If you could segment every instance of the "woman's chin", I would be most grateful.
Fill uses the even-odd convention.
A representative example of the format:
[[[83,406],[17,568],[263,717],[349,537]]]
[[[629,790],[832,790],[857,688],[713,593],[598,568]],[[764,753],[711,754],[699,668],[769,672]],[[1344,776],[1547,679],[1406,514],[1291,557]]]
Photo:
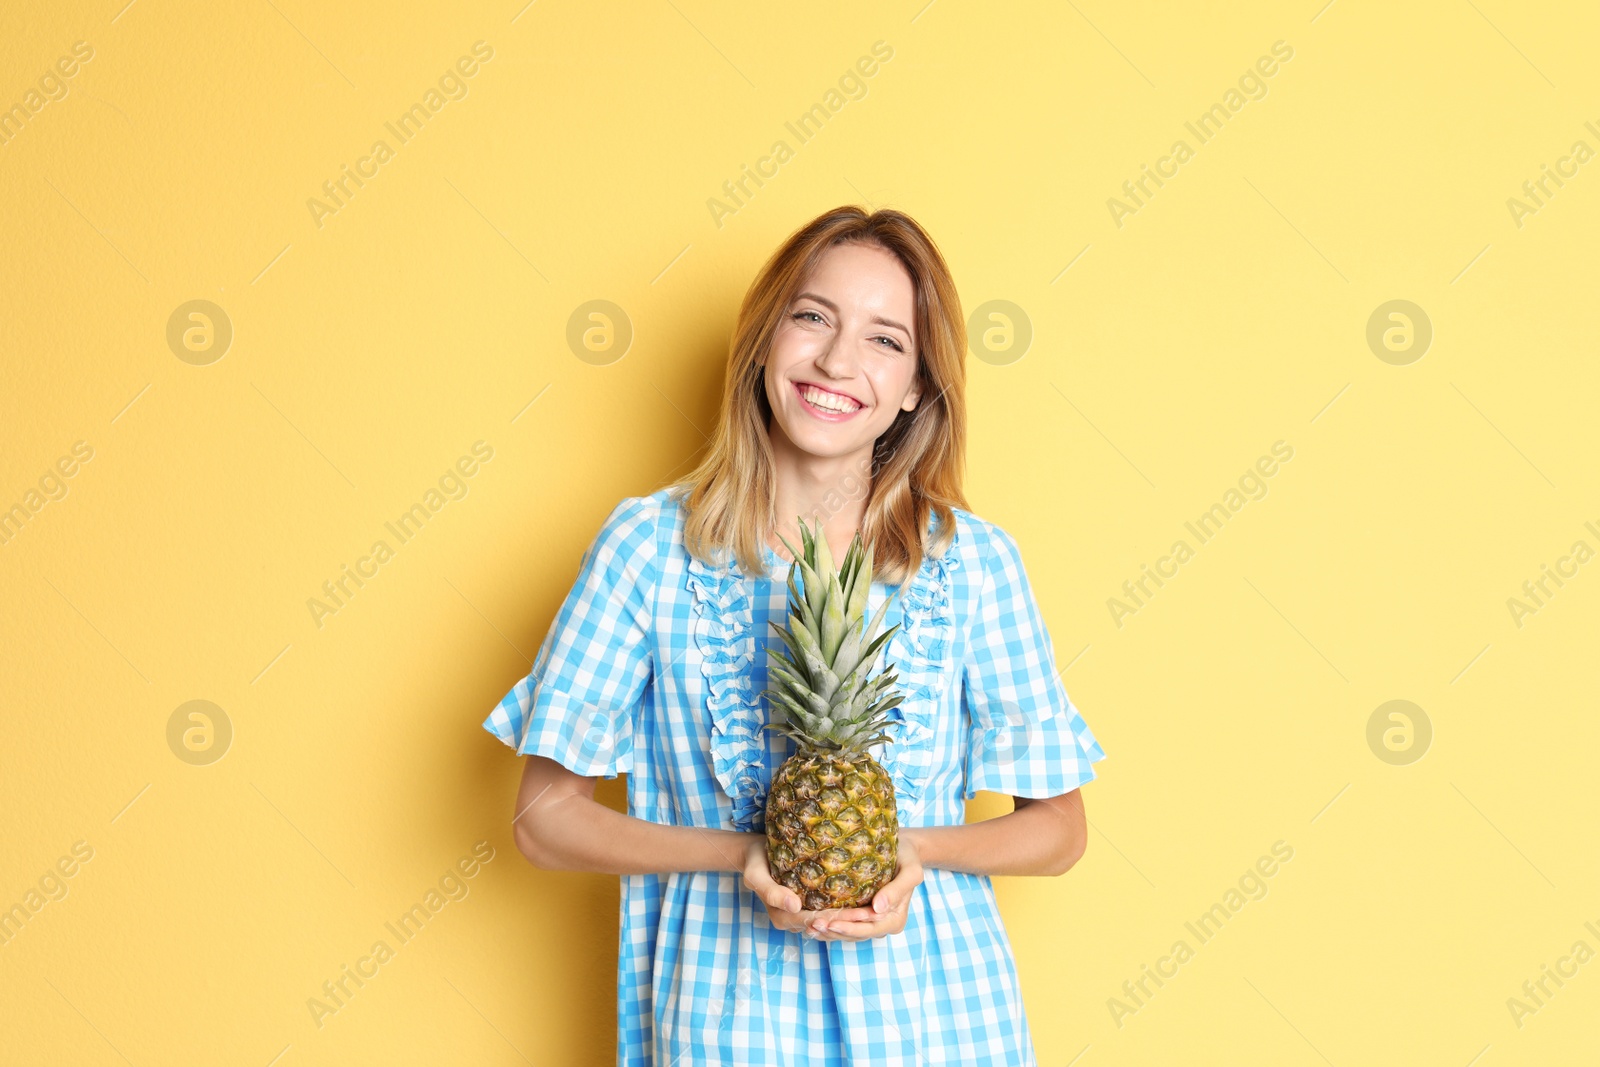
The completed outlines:
[[[800,442],[795,445],[796,452],[803,458],[820,461],[828,461],[844,459],[860,451],[861,446],[835,442]]]

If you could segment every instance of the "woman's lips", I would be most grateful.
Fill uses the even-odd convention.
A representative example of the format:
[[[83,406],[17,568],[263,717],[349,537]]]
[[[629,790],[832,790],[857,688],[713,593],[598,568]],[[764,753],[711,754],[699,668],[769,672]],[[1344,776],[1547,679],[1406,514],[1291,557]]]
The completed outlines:
[[[796,394],[805,410],[814,417],[822,421],[837,422],[847,421],[865,410],[865,405],[858,406],[855,410],[847,412],[833,411],[819,407],[807,400],[803,393],[806,388],[818,388],[813,386],[804,386],[799,383],[794,383]]]

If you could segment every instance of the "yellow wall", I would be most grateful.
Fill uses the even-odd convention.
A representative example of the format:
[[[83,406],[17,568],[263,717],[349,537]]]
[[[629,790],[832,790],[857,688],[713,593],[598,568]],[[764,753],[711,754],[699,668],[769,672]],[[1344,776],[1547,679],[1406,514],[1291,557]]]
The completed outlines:
[[[1258,2],[1179,11],[1090,0],[1023,14],[945,0],[784,12],[698,0],[596,7],[519,0],[344,12],[302,0],[222,5],[110,2],[13,6],[0,15],[0,102],[40,105],[0,148],[4,368],[0,507],[39,505],[1,547],[3,904],[41,905],[0,950],[6,1039],[17,1063],[610,1063],[616,880],[533,871],[509,844],[517,760],[477,725],[523,672],[609,507],[685,469],[713,422],[727,332],[753,270],[792,226],[843,201],[907,209],[941,241],[978,335],[1032,332],[1030,347],[970,360],[972,505],[1020,540],[1074,698],[1111,755],[1086,795],[1094,831],[1086,859],[1067,878],[999,884],[1043,1063],[1548,1064],[1595,1056],[1600,962],[1559,964],[1579,940],[1600,951],[1600,864],[1593,849],[1600,481],[1595,477],[1594,260],[1600,193],[1600,94],[1587,4]],[[621,360],[579,359],[567,342],[569,316],[591,299],[620,306],[635,334]],[[1421,708],[1433,738],[1416,762],[1368,743],[1369,719],[1393,699]],[[1368,347],[1368,319],[1393,299],[1420,307],[1434,334],[1425,354]],[[1279,843],[1294,851],[1206,944],[1185,931]],[[372,979],[319,1027],[306,1001],[383,938],[398,946]],[[1279,443],[1292,452],[1204,545],[1186,528]],[[784,125],[821,101],[876,45],[893,53],[804,145]],[[220,762],[184,762],[185,704],[219,707],[233,733]],[[384,538],[395,552],[337,612],[315,617],[306,602]],[[408,142],[385,130],[463,58],[472,72]],[[736,211],[707,204],[782,138],[793,151]],[[403,946],[384,927],[442,883],[466,888]],[[406,544],[384,528],[441,481],[463,488]],[[1148,564],[1175,574],[1131,615],[1107,605]],[[1574,575],[1520,619],[1507,603],[1548,564]],[[1547,965],[1577,972],[1530,1014],[1506,1006]],[[182,337],[195,300],[220,307],[233,337]],[[1507,203],[1549,165],[1569,176],[1524,211]],[[322,210],[306,202],[358,164],[370,177]],[[1177,973],[1137,1003],[1121,991],[1147,964]],[[1184,126],[1219,102],[1227,122],[1204,143]],[[1147,164],[1170,177],[1112,206]],[[1180,538],[1193,557],[1160,563]],[[1160,964],[1180,939],[1193,958]]]

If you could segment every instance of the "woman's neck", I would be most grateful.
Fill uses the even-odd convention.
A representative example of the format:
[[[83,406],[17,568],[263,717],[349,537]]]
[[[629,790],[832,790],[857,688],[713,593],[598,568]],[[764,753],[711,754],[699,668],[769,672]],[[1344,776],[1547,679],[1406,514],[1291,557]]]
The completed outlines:
[[[840,560],[862,523],[872,483],[872,451],[870,447],[852,456],[824,457],[805,452],[774,438],[775,505],[776,531],[798,549],[801,543],[797,518],[803,517],[809,525],[821,519],[825,536],[834,559]],[[775,535],[771,540],[772,545],[785,559],[788,555]]]

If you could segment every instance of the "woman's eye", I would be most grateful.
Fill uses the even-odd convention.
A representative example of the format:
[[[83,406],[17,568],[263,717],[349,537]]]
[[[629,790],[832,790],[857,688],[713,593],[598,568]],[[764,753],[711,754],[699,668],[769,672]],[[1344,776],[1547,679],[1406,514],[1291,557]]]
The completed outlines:
[[[824,323],[821,315],[813,310],[807,309],[790,315],[793,320],[817,323]],[[896,351],[904,352],[904,347],[894,338],[883,334],[873,340],[885,341]]]

